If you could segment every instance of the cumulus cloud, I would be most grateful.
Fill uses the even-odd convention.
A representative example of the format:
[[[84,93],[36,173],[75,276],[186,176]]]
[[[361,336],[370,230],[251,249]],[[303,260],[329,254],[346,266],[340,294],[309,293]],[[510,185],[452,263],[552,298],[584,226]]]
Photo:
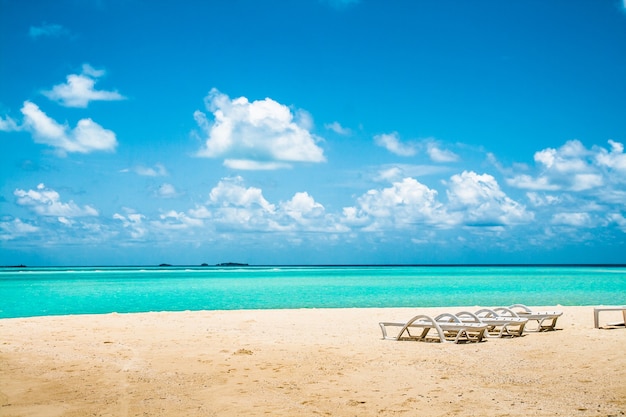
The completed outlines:
[[[536,176],[525,174],[517,174],[506,180],[509,185],[519,188],[534,190],[561,190],[579,192],[595,190],[610,184],[626,182],[626,157],[623,144],[609,139],[610,150],[598,146],[588,149],[578,140],[570,140],[559,148],[547,148],[535,153],[534,158],[540,171]]]
[[[463,217],[465,223],[471,225],[499,226],[524,222],[533,219],[533,214],[526,211],[524,206],[508,197],[500,188],[494,177],[488,174],[480,175],[471,171],[464,171],[463,173],[452,176],[448,185],[447,195],[450,203],[450,209],[459,212]]]
[[[159,186],[159,187],[156,192],[156,195],[161,198],[175,198],[181,195],[181,194],[175,187],[175,186],[169,183],[164,183]]]
[[[40,216],[52,216],[62,218],[66,218],[92,216],[98,216],[99,214],[97,210],[91,206],[87,205],[81,207],[72,201],[65,203],[61,201],[60,194],[54,190],[46,188],[43,183],[37,186],[35,190],[27,190],[15,189],[14,194],[17,198],[17,204],[28,207]]]
[[[552,195],[541,195],[536,192],[527,192],[526,195],[532,205],[536,207],[545,206],[549,206],[559,204],[563,201],[563,197]]]
[[[117,145],[116,136],[112,131],[105,129],[90,119],[80,119],[76,127],[72,129],[65,125],[61,125],[49,117],[35,104],[29,101],[25,101],[21,111],[24,116],[24,128],[32,134],[36,142],[54,147],[58,151],[60,155],[64,155],[69,152],[86,153],[90,153],[96,151],[114,151]]]
[[[382,165],[374,175],[374,179],[377,181],[381,181],[389,183],[400,180],[406,177],[418,177],[437,174],[450,170],[448,168],[437,165],[425,165],[403,164]]]
[[[221,232],[240,231],[285,232],[301,231],[342,233],[349,230],[333,216],[327,213],[323,205],[319,203],[307,192],[297,192],[289,199],[275,204],[268,201],[263,195],[262,190],[256,187],[246,187],[242,177],[222,178],[210,192],[208,201],[203,205],[197,206],[187,212],[189,217],[206,221],[205,225],[211,225]]]
[[[58,37],[62,36],[69,35],[69,30],[59,24],[49,24],[45,23],[40,26],[30,26],[29,31],[29,36],[33,39],[37,39],[41,37]]]
[[[487,174],[479,175],[474,172],[469,171],[454,175],[446,182],[448,203],[438,201],[438,192],[410,177],[392,183],[391,187],[371,190],[359,197],[355,206],[343,208],[343,221],[347,225],[369,231],[402,229],[400,230],[417,230],[418,225],[441,229],[447,229],[459,225],[491,227],[501,227],[529,222],[534,218],[534,214],[527,211],[524,206],[507,196],[500,188],[495,178]]]
[[[66,107],[75,107],[86,108],[91,101],[112,101],[123,100],[126,98],[116,91],[97,90],[94,88],[98,79],[105,75],[105,71],[96,69],[85,63],[80,74],[71,74],[67,76],[67,83],[56,85],[49,91],[44,91],[43,94],[50,99],[57,102]]]
[[[309,115],[304,112],[293,113],[288,107],[268,98],[251,102],[245,97],[232,99],[213,88],[205,100],[207,110],[213,114],[213,121],[209,120],[204,112],[196,111],[194,117],[200,128],[206,136],[205,143],[197,155],[202,157],[226,159],[229,167],[239,169],[275,169],[288,167],[295,162],[312,162],[316,163],[325,161],[323,151],[317,144],[321,139],[310,132],[312,122]]]
[[[242,177],[222,179],[210,192],[206,210],[211,213],[212,220],[217,228],[224,231],[238,230],[249,231],[255,230],[268,231],[277,231],[281,230],[276,220],[276,206],[265,199],[261,189],[254,187],[244,187]],[[194,212],[202,214],[205,219],[208,215],[197,208]]]
[[[347,207],[343,209],[344,222],[349,225],[362,227],[366,230],[378,230],[404,228],[415,223],[426,223],[444,226],[454,223],[454,219],[448,216],[443,205],[437,201],[437,191],[429,188],[415,179],[409,177],[399,181],[393,182],[392,186],[381,190],[373,189],[364,194],[357,199],[357,205],[353,207]]]
[[[124,228],[130,230],[130,234],[133,239],[138,239],[142,237],[147,233],[147,229],[143,223],[145,216],[141,214],[134,212],[134,210],[126,209],[125,215],[117,213],[113,214],[113,219],[121,221]]]
[[[521,174],[506,180],[508,184],[514,187],[525,189],[534,190],[558,190],[562,187],[551,183],[549,178],[545,176],[532,177],[532,176],[525,174]]]
[[[18,218],[16,218],[10,221],[4,221],[0,222],[0,240],[8,241],[34,233],[38,232],[40,228],[24,222]]]
[[[386,149],[390,152],[397,155],[402,156],[414,156],[417,152],[416,146],[413,144],[405,144],[400,141],[399,136],[397,132],[393,132],[389,134],[382,134],[374,136],[374,140],[377,145],[382,147]]]
[[[318,218],[324,215],[324,207],[322,204],[318,203],[306,192],[299,192],[294,195],[292,199],[281,204],[281,209],[290,217],[301,223],[305,221],[308,218]]]
[[[611,147],[610,151],[600,147],[594,147],[595,155],[595,161],[599,166],[608,168],[616,171],[620,174],[622,179],[626,179],[625,174],[626,176],[626,154],[624,154],[624,144],[611,140],[607,141]]]
[[[254,187],[247,188],[242,185],[243,181],[243,177],[235,177],[221,180],[210,192],[209,197],[211,203],[223,207],[240,207],[244,208],[259,207],[265,211],[270,212],[275,212],[275,206],[267,201],[263,196],[261,189]]]
[[[190,217],[185,213],[172,210],[159,216],[160,220],[151,222],[153,223],[151,224],[159,229],[174,230],[190,229],[202,227],[204,223],[201,219]]]

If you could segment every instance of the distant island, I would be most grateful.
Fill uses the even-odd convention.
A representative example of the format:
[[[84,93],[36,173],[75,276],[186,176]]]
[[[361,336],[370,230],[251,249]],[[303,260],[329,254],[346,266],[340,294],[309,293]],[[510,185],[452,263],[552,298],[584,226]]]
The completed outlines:
[[[249,264],[245,263],[227,262],[223,262],[225,263],[219,263],[214,266],[223,267],[236,267],[249,266]],[[162,263],[157,266],[161,267],[171,267],[174,265],[167,263]],[[199,266],[204,267],[209,267],[210,265],[206,263],[203,263]]]

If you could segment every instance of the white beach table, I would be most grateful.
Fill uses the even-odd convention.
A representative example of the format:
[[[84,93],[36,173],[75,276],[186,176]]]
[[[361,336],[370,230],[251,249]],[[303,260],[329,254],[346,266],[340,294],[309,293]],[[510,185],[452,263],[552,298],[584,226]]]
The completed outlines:
[[[599,328],[599,313],[602,311],[622,311],[622,313],[624,317],[625,325],[626,323],[626,306],[596,306],[598,307],[594,307],[594,326],[595,328]]]

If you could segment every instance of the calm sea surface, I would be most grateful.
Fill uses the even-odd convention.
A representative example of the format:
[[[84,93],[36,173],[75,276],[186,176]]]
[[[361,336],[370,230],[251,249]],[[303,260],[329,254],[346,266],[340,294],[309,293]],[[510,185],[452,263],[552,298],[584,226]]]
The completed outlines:
[[[521,303],[532,305],[567,305],[626,304],[626,267],[559,267],[413,266],[327,267],[121,267],[75,268],[0,268],[0,318],[92,313],[203,310],[308,308],[371,307],[491,306]]]

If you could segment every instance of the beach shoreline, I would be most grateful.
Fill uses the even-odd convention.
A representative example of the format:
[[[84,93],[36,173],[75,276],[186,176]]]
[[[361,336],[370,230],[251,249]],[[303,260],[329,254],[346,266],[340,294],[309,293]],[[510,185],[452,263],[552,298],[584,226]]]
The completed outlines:
[[[626,414],[626,328],[600,329],[593,328],[593,306],[543,306],[564,313],[553,332],[527,333],[521,338],[491,339],[479,344],[447,344],[382,340],[379,321],[405,321],[415,315],[457,311],[468,307],[196,311],[56,316],[0,319],[0,414],[4,416],[176,416],[295,416],[384,416],[409,415],[432,416],[528,416],[617,416]],[[608,312],[601,317],[601,323],[621,320],[621,313]]]

